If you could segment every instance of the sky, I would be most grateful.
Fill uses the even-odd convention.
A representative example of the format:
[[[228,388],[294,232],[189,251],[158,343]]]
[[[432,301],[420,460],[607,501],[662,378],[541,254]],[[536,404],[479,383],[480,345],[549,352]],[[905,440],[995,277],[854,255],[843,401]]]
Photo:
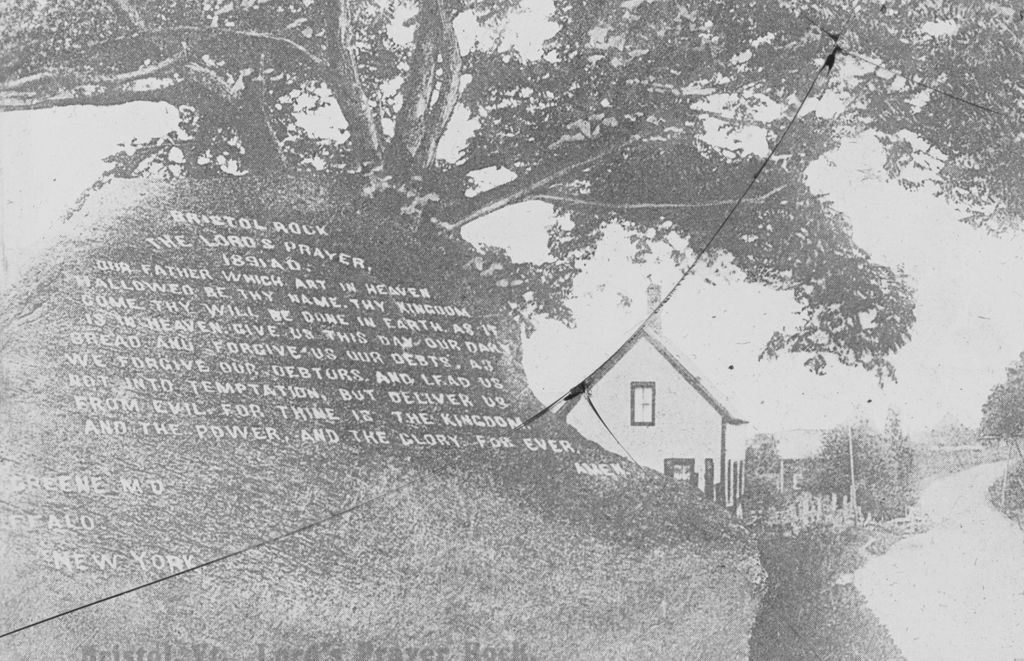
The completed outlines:
[[[696,270],[662,312],[662,329],[737,408],[740,416],[751,421],[750,432],[832,427],[864,416],[880,427],[889,409],[898,411],[907,430],[924,430],[953,419],[972,427],[978,423],[985,397],[1024,348],[1024,237],[995,237],[958,221],[959,214],[927,191],[911,192],[879,178],[883,156],[879,143],[868,136],[847,142],[834,156],[807,173],[815,191],[829,196],[852,225],[855,240],[880,263],[904,268],[916,293],[917,319],[910,342],[892,358],[898,381],[880,385],[876,377],[860,369],[832,366],[824,376],[813,375],[802,364],[804,357],[789,355],[762,361],[758,356],[773,332],[792,320],[795,306],[790,295],[740,281],[711,284]],[[629,264],[629,245],[621,233],[611,235],[576,285],[578,329],[572,330],[546,322],[528,343],[527,366],[532,382],[551,399],[587,373],[582,356],[602,356],[615,349],[646,314],[646,286],[652,280],[666,291],[680,276],[667,259],[639,266]],[[536,206],[529,225],[540,245],[543,210]],[[618,304],[620,293],[633,301],[627,309]],[[535,258],[532,247],[521,258]]]
[[[905,176],[923,184],[913,192],[886,177],[883,147],[869,132],[844,140],[840,148],[813,164],[806,174],[812,191],[828,197],[851,225],[854,238],[877,262],[905,270],[915,294],[917,320],[910,342],[892,358],[897,380],[883,383],[862,369],[832,365],[824,377],[810,373],[802,364],[807,356],[783,355],[776,359],[760,359],[760,354],[773,332],[795,322],[796,307],[790,294],[743,282],[741,277],[709,283],[698,268],[663,310],[662,330],[750,422],[744,433],[827,428],[865,419],[881,429],[889,410],[898,412],[905,430],[923,431],[953,422],[976,427],[987,395],[1024,348],[1024,235],[994,235],[961,222],[964,214],[942,201],[931,178],[937,162],[924,158]],[[544,401],[552,401],[585,376],[622,343],[647,314],[646,287],[654,281],[667,293],[681,275],[663,254],[641,265],[632,264],[625,234],[611,231],[589,268],[576,282],[576,330],[545,322],[527,343],[526,366],[532,383]],[[545,228],[553,222],[546,204],[532,201],[479,220],[464,236],[476,242],[501,245],[520,260],[542,263],[547,259]],[[706,121],[706,142],[764,158],[770,151],[770,137],[756,129],[726,137],[716,119]],[[830,119],[850,101],[852,80],[871,73],[867,67],[848,66],[839,82],[804,110]],[[787,109],[767,104],[759,119],[775,119]],[[741,188],[750,172],[739,167],[731,189]],[[624,296],[633,303],[625,308],[620,302]]]
[[[824,377],[810,373],[797,355],[762,361],[758,356],[772,333],[795,319],[792,295],[743,282],[741,276],[709,282],[698,268],[661,313],[663,334],[689,355],[698,368],[749,422],[746,434],[801,428],[827,428],[865,417],[880,426],[890,408],[899,412],[907,430],[924,430],[951,419],[976,426],[986,396],[1024,346],[1024,236],[994,236],[959,222],[960,213],[939,199],[928,184],[912,192],[885,178],[881,145],[869,133],[847,139],[838,150],[815,163],[806,175],[816,193],[828,196],[851,223],[856,241],[881,263],[905,269],[917,294],[917,320],[910,343],[892,358],[899,381],[883,384],[863,370],[833,366]],[[175,127],[176,113],[167,105],[139,103],[113,108],[73,108],[0,114],[0,221],[10,263],[9,281],[58,234],[69,229],[59,219],[105,169],[102,159],[128,140],[160,135]],[[632,263],[630,247],[623,232],[610,231],[576,285],[571,306],[577,318],[574,329],[543,319],[525,345],[525,368],[538,397],[547,402],[569,389],[619,346],[646,315],[646,288],[651,281],[668,291],[681,274],[667,258],[668,245],[642,264]],[[547,262],[547,228],[556,221],[546,203],[533,201],[506,208],[465,228],[464,237],[476,243],[504,247],[516,261]],[[505,34],[521,50],[538,50],[544,36],[528,13]],[[459,113],[440,153],[452,157],[473,126]],[[769,148],[767,136],[754,130],[739,137],[743,150],[764,156]],[[806,109],[827,116],[844,104],[841,90]],[[735,136],[727,139],[709,119],[708,141],[736,148]],[[739,168],[731,189],[741,188],[750,169]],[[478,37],[468,25],[462,27],[464,44]],[[765,118],[786,109],[767,106]]]

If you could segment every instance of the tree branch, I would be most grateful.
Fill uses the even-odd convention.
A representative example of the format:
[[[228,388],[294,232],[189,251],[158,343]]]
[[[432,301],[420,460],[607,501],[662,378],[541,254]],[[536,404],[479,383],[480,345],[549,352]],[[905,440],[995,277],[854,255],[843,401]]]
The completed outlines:
[[[326,63],[296,42],[288,38],[267,33],[210,26],[174,26],[150,29],[146,21],[142,18],[141,13],[131,0],[104,0],[105,4],[114,12],[117,17],[135,31],[134,37],[150,40],[165,36],[178,36],[186,34],[217,37],[230,36],[259,41],[278,46],[290,51],[309,63],[321,69],[326,69]]]
[[[214,99],[218,105],[225,107],[230,106],[232,102],[232,95],[230,85],[214,71],[196,63],[190,63],[184,67],[186,77]]]
[[[434,19],[425,4],[428,0],[421,0],[416,29],[414,33],[414,48],[409,71],[400,89],[402,104],[396,116],[395,131],[395,140],[398,145],[404,148],[409,157],[413,157],[419,152],[426,130],[426,119],[435,85],[438,33]]]
[[[105,0],[105,4],[112,10],[119,20],[125,23],[134,30],[140,31],[145,29],[145,23],[137,7],[129,0]]]
[[[511,205],[535,197],[538,192],[570,174],[595,163],[610,155],[620,151],[630,144],[642,138],[638,134],[622,139],[616,140],[598,151],[587,156],[547,167],[493,188],[465,201],[461,206],[459,215],[452,221],[440,224],[445,230],[454,231],[484,216]]]
[[[133,0],[103,0],[121,22],[133,31],[133,35],[102,43],[97,47],[107,47],[116,42],[137,41],[159,49],[165,37],[222,40],[226,36],[243,40],[246,46],[261,46],[251,56],[258,59],[254,75],[234,87],[215,72],[197,63],[186,64],[177,76],[157,77],[175,69],[187,60],[187,47],[162,61],[127,72],[111,75],[88,74],[73,70],[46,71],[0,84],[0,111],[44,108],[78,104],[93,105],[114,105],[137,100],[197,103],[208,112],[223,116],[235,127],[243,146],[247,166],[249,170],[264,171],[283,168],[285,161],[274,131],[266,101],[266,87],[262,72],[266,48],[280,49],[319,71],[329,73],[327,64],[299,44],[287,38],[265,33],[200,26],[177,26],[149,29]]]
[[[189,42],[224,47],[225,40],[235,40],[246,46],[257,47],[267,55],[276,52],[307,68],[327,83],[338,101],[349,127],[355,147],[368,160],[379,163],[382,151],[382,131],[379,120],[362,88],[352,46],[351,19],[348,0],[321,0],[321,5],[329,16],[328,25],[329,59],[325,60],[291,39],[270,33],[211,26],[195,26],[185,25],[149,28],[130,0],[104,0],[118,18],[133,29],[135,33],[96,44],[93,48],[108,48],[133,42],[141,42],[156,46],[172,38],[177,42],[184,39]],[[215,83],[220,78],[208,70],[190,65],[188,75],[216,97],[224,97]],[[44,73],[26,77],[16,82],[23,84],[41,83],[52,78],[55,74]],[[46,107],[51,101],[45,101],[39,106],[28,105],[24,100],[10,99],[10,107]],[[66,105],[75,101],[60,100]]]
[[[239,85],[233,86],[214,71],[193,62],[186,66],[186,75],[196,88],[196,98],[208,113],[220,115],[235,129],[243,148],[246,169],[253,172],[266,173],[283,169],[286,163],[281,147],[273,127],[271,113],[266,102],[266,82],[262,72],[266,66],[261,53],[252,67],[253,72]]]
[[[433,0],[435,11],[435,20],[443,65],[440,78],[437,83],[437,94],[425,122],[423,137],[416,153],[419,166],[426,168],[432,166],[436,157],[438,144],[453,114],[459,99],[462,60],[458,39],[453,26],[454,14],[447,4],[446,0]]]
[[[356,150],[364,159],[375,163],[380,161],[383,148],[383,134],[379,119],[362,88],[353,50],[348,0],[321,0],[321,7],[329,19],[327,33],[329,60],[325,60],[289,38],[262,32],[210,26],[173,26],[142,31],[130,37],[118,38],[117,42],[141,39],[151,42],[172,37],[176,39],[186,38],[201,43],[215,42],[223,48],[225,38],[240,41],[242,46],[258,48],[266,55],[276,52],[307,68],[315,76],[323,79],[334,94],[345,117]],[[207,69],[190,64],[189,67],[204,87],[218,96],[225,96],[216,88],[224,86],[218,75]]]
[[[736,200],[730,199],[691,203],[616,203],[575,197],[545,194],[539,194],[531,197],[535,199],[560,203],[614,210],[645,209],[700,209],[731,205],[735,204]],[[788,183],[776,187],[761,196],[749,196],[744,199],[744,203],[757,202],[766,200],[788,187]]]
[[[134,36],[144,38],[179,37],[186,35],[213,38],[211,39],[233,38],[248,42],[258,42],[266,46],[274,46],[297,57],[302,61],[325,73],[329,68],[328,63],[308,50],[300,44],[286,37],[263,32],[210,26],[168,26],[144,31]]]
[[[251,171],[263,173],[284,169],[285,160],[271,122],[271,118],[266,103],[266,86],[262,71],[264,66],[263,57],[260,57],[256,72],[251,79],[246,82],[238,100],[236,128],[244,149],[246,168]]]
[[[368,97],[363,89],[353,46],[352,21],[349,0],[321,0],[321,6],[327,25],[328,65],[330,74],[327,83],[339,104],[347,122],[354,146],[363,159],[376,163],[380,162],[383,151],[382,129]]]
[[[0,112],[41,109],[79,105],[107,106],[118,105],[135,101],[167,102],[173,104],[184,103],[186,97],[181,91],[181,81],[171,78],[132,81],[146,84],[103,87],[96,89],[76,88],[59,90],[43,95],[40,90],[30,92],[0,92]]]
[[[72,70],[64,70],[41,72],[10,81],[0,83],[0,92],[10,92],[21,91],[29,88],[47,85],[62,85],[66,87],[93,85],[118,85],[136,81],[167,71],[184,62],[187,56],[186,52],[183,50],[155,64],[142,67],[133,71],[112,75],[88,75]]]

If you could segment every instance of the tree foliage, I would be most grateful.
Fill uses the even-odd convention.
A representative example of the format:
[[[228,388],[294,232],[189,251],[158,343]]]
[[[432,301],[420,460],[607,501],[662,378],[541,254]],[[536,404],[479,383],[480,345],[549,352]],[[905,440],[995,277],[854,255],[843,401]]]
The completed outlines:
[[[1024,353],[1022,353],[1016,362],[1007,368],[1005,381],[994,386],[983,406],[981,429],[983,435],[1000,438],[1018,438],[1024,435]]]
[[[748,443],[745,454],[746,470],[749,474],[773,474],[777,476],[781,456],[778,449],[779,443],[777,438],[770,434],[758,433]]]
[[[920,443],[926,446],[959,446],[972,445],[984,440],[979,429],[968,427],[951,414],[947,413],[934,427],[922,433]]]
[[[865,421],[849,427],[833,428],[824,435],[820,451],[814,458],[805,484],[811,492],[849,494],[851,482],[850,467],[850,446],[852,441],[854,479],[857,486],[857,503],[862,511],[883,520],[905,515],[908,506],[915,501],[913,474],[914,458],[906,435],[902,430],[898,415],[890,411],[884,432],[880,434],[872,430]]]
[[[993,2],[808,3],[797,0],[755,0],[740,5],[703,0],[681,3],[652,0],[554,0],[548,17],[554,32],[539,55],[521,52],[507,33],[513,19],[537,8],[506,0],[15,0],[0,7],[0,110],[143,101],[171,102],[182,113],[178,131],[121,153],[115,172],[123,176],[264,176],[282,169],[362,176],[367,197],[384,193],[414,225],[425,219],[424,240],[460,241],[458,229],[496,209],[530,199],[546,199],[564,219],[550,233],[553,262],[540,269],[491,252],[475,264],[525,317],[539,312],[563,317],[574,277],[610,224],[631,229],[638,258],[671,235],[685,237],[691,249],[674,253],[680,266],[705,246],[760,164],[761,156],[716,145],[708,130],[739,138],[752,128],[764,130],[771,144],[781,135],[834,43],[826,32],[842,32],[836,75],[820,78],[814,97],[828,84],[846,103],[841,118],[804,114],[736,216],[713,243],[707,259],[726,257],[752,282],[793,292],[802,321],[775,334],[764,352],[796,351],[820,372],[830,359],[891,375],[887,358],[907,341],[914,318],[912,293],[902,272],[876,263],[853,242],[845,219],[806,186],[805,169],[853,131],[873,130],[889,146],[888,174],[909,186],[917,185],[907,172],[929,165],[944,192],[979,224],[1005,229],[1023,210],[1019,110],[1004,97],[1018,82],[1003,83],[1005,72],[1021,70],[1020,25],[1014,13]],[[457,157],[445,159],[438,148],[456,112],[464,112],[476,128]],[[509,182],[477,191],[480,173],[495,168],[510,175]],[[913,72],[949,94],[939,94],[889,70]],[[922,31],[932,24],[957,27],[950,37]],[[952,99],[951,94],[1002,110],[996,114]]]
[[[755,520],[765,517],[782,509],[787,501],[787,496],[779,487],[780,455],[778,451],[778,438],[769,434],[757,434],[748,443],[745,455],[745,490],[743,501],[745,517]]]

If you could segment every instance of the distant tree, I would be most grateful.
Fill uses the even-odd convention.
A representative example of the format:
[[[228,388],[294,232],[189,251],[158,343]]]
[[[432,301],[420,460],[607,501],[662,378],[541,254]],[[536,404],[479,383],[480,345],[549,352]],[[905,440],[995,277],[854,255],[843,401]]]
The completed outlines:
[[[855,425],[834,428],[825,433],[820,451],[813,459],[805,484],[811,492],[848,494],[850,490],[850,447],[852,438],[854,473],[857,487],[857,505],[865,512],[878,519],[885,520],[904,515],[907,507],[913,503],[914,497],[912,478],[913,456],[900,427],[898,416],[891,414],[884,433],[879,435],[864,421]]]
[[[758,434],[752,438],[747,447],[745,459],[745,491],[743,499],[745,516],[756,518],[766,515],[780,508],[785,504],[786,498],[779,488],[778,475],[781,457],[778,450],[778,439],[771,434]]]
[[[1007,368],[1005,381],[993,387],[982,409],[982,420],[981,429],[984,436],[998,438],[1017,438],[1024,435],[1024,353],[1022,353],[1016,362]]]
[[[903,431],[900,416],[895,410],[889,409],[882,439],[892,450],[897,467],[897,482],[895,496],[898,500],[896,506],[904,509],[916,500],[914,471],[915,467],[914,453],[909,441],[909,436]]]
[[[761,433],[756,435],[748,442],[745,459],[745,468],[748,474],[777,474],[781,457],[778,450],[779,442],[774,435]]]
[[[951,413],[947,413],[931,428],[926,431],[921,441],[923,445],[938,446],[959,446],[978,443],[981,430],[969,427],[963,423]]]

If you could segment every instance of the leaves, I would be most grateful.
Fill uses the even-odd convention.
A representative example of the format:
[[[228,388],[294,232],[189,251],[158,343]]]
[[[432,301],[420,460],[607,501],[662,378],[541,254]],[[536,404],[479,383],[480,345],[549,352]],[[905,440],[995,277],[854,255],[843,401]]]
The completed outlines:
[[[182,125],[168,143],[150,145],[143,163],[127,152],[121,160],[132,173],[163,176],[230,175],[246,170],[239,107],[252,81],[260,82],[268,126],[291,168],[361,174],[369,196],[394,195],[397,215],[436,219],[445,209],[464,202],[473,171],[497,166],[524,178],[553,164],[588,162],[531,193],[581,198],[610,206],[553,203],[564,220],[552,233],[550,247],[556,261],[542,270],[489,257],[487,277],[523,315],[546,313],[563,317],[573,278],[611,223],[629,228],[638,258],[662,240],[685,239],[692,254],[709,245],[712,257],[729,255],[750,281],[792,292],[803,316],[797,328],[780,329],[765,348],[765,356],[789,350],[804,355],[809,369],[821,371],[834,361],[892,375],[886,359],[907,342],[914,319],[912,294],[901,272],[878,265],[853,243],[843,219],[807,189],[805,169],[836,147],[843,136],[870,129],[887,146],[886,176],[910,188],[930,182],[976,224],[998,231],[1017,230],[1024,215],[1024,156],[1019,99],[1024,92],[1024,41],[1017,13],[995,4],[889,2],[885,12],[860,12],[838,1],[754,0],[745,3],[576,0],[554,0],[550,19],[555,29],[539,56],[511,49],[505,39],[509,20],[527,7],[517,0],[468,0],[456,7],[462,27],[476,24],[475,43],[463,43],[461,108],[475,128],[454,162],[441,162],[420,171],[392,167],[368,173],[356,144],[360,126],[337,118],[343,94],[324,65],[336,60],[331,12],[312,0],[138,0],[137,9],[149,32],[140,36],[100,0],[20,0],[0,6],[0,81],[46,72],[52,84],[135,70],[185,49],[190,61],[169,73],[184,91]],[[392,133],[412,52],[401,32],[418,19],[412,0],[352,0],[349,9],[355,68],[367,98],[362,126],[376,124],[387,139]],[[851,98],[835,121],[804,114],[757,186],[787,188],[785,196],[743,206],[719,235],[714,234],[727,210],[701,202],[737,198],[761,162],[747,150],[752,135],[777,140],[833,42],[823,31],[839,33],[843,51],[827,89],[840,89]],[[630,136],[640,138],[607,156],[586,160]]]
[[[1017,438],[1024,435],[1024,352],[1016,361],[1007,368],[1005,381],[994,386],[983,406],[981,428],[983,433],[987,435],[1006,438]]]
[[[824,433],[821,449],[812,459],[810,473],[806,480],[807,488],[818,494],[838,493],[849,494],[851,482],[850,467],[852,444],[853,477],[856,482],[857,505],[865,512],[880,520],[886,520],[905,515],[907,507],[915,502],[913,467],[913,454],[900,427],[898,416],[890,412],[884,434],[879,434],[863,423],[849,427],[834,428]]]

